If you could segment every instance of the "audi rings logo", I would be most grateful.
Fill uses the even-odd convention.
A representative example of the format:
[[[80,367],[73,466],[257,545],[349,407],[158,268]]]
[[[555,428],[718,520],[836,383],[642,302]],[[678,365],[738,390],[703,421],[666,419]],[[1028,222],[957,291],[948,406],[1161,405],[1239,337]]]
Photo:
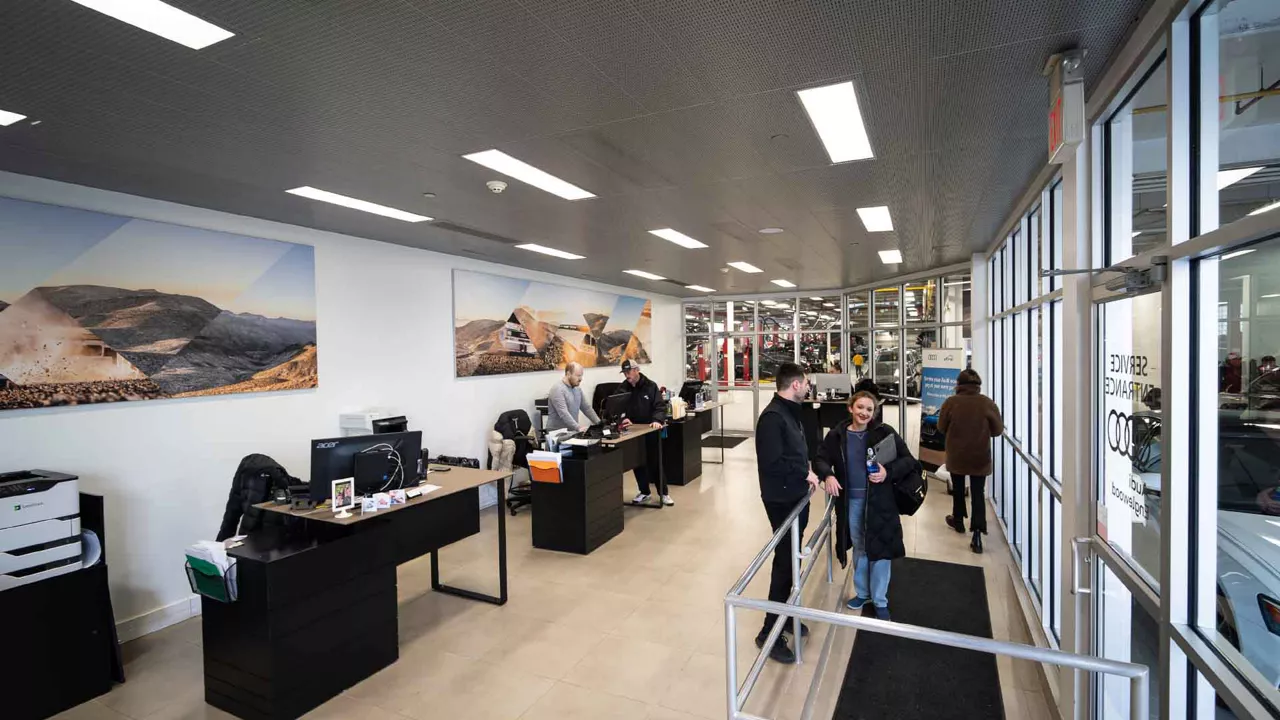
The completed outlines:
[[[1105,424],[1105,430],[1106,442],[1109,450],[1131,460],[1135,459],[1132,446],[1132,424],[1129,416],[1116,410],[1110,410]]]

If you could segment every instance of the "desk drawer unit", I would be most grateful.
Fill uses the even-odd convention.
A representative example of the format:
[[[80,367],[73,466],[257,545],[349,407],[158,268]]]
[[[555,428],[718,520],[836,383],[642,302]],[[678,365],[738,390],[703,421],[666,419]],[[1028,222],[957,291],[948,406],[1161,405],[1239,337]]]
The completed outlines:
[[[621,532],[623,528],[622,481],[624,452],[620,449],[598,453],[585,458],[565,458],[561,465],[562,483],[533,483],[533,500],[532,541],[535,548],[587,554]]]

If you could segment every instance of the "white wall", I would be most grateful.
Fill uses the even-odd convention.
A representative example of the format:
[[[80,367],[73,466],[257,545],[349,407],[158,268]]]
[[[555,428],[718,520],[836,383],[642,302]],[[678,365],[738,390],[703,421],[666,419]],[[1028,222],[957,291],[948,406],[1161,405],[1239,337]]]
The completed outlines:
[[[315,246],[320,380],[317,390],[22,411],[0,412],[0,471],[38,468],[80,475],[82,490],[106,496],[112,595],[117,622],[155,613],[121,629],[126,638],[186,617],[190,594],[182,567],[182,549],[191,542],[215,536],[231,479],[241,457],[254,452],[269,454],[299,478],[309,477],[309,438],[338,436],[338,413],[380,406],[407,415],[412,429],[421,429],[430,452],[484,458],[485,434],[501,411],[533,405],[560,376],[555,372],[484,378],[454,379],[452,328],[452,269],[462,268],[630,294],[635,291],[299,227],[0,172],[0,196],[49,203]],[[678,388],[682,375],[681,306],[676,298],[653,296],[652,358],[644,372],[661,385]],[[617,368],[589,370],[583,386],[588,392],[597,382],[621,380]]]

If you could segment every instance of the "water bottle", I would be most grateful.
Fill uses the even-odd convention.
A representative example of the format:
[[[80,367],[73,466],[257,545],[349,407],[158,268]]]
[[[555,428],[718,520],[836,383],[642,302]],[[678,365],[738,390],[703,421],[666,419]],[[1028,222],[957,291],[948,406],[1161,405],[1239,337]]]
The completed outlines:
[[[878,472],[878,466],[875,460],[875,454],[874,450],[869,448],[866,454],[866,470],[868,477]]]

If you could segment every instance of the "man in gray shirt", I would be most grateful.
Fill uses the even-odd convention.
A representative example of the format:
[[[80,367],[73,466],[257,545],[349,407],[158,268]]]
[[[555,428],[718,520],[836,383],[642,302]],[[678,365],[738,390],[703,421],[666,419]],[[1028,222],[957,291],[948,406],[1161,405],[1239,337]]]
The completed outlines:
[[[583,379],[584,369],[580,363],[572,362],[566,365],[563,378],[553,386],[549,393],[548,400],[549,415],[545,431],[550,431],[567,428],[583,431],[588,426],[579,424],[579,411],[585,414],[592,424],[599,424],[600,420],[589,404],[584,402],[582,391],[580,387]]]

